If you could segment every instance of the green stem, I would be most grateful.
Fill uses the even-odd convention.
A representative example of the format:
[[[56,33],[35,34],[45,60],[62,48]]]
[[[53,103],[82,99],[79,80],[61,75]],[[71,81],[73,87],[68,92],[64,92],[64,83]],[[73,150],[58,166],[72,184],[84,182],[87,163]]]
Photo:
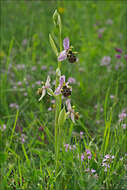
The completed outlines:
[[[56,168],[58,168],[59,154],[60,137],[59,135],[61,134],[59,133],[60,131],[59,127],[60,127],[58,124],[58,120],[59,114],[61,110],[61,107],[62,99],[61,95],[58,95],[56,98],[56,104],[55,119],[55,145],[56,161]],[[60,53],[62,50],[62,45],[61,32],[61,28],[59,28],[59,37],[60,49]],[[60,76],[56,75],[56,82],[55,89],[58,87],[59,83],[59,77]],[[58,62],[58,67],[60,70],[61,66],[61,62]]]
[[[59,129],[58,122],[58,118],[61,108],[61,96],[60,95],[56,97],[56,105],[55,120],[55,145],[56,159],[56,164],[58,164],[58,159],[59,155],[58,157],[59,151]]]

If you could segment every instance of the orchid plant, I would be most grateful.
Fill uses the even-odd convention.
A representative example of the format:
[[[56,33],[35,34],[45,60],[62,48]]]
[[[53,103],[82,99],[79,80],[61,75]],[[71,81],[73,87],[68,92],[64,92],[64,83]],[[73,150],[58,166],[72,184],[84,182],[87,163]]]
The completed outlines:
[[[39,99],[39,101],[43,99],[43,98],[46,94],[46,92],[51,96],[52,96],[56,99],[55,104],[55,148],[56,160],[56,164],[58,167],[60,145],[63,145],[63,142],[61,142],[62,136],[61,130],[64,123],[69,116],[74,124],[76,118],[77,120],[78,118],[78,112],[75,112],[74,108],[75,107],[71,106],[71,99],[70,99],[72,91],[72,87],[69,85],[69,81],[65,82],[65,75],[61,75],[61,61],[68,59],[68,61],[72,63],[76,61],[77,61],[77,59],[75,55],[76,54],[72,52],[72,47],[70,46],[70,42],[68,37],[64,38],[63,43],[64,50],[62,50],[61,30],[61,19],[59,14],[56,10],[53,16],[53,20],[56,27],[58,26],[59,32],[60,49],[60,53],[59,54],[55,44],[55,43],[50,33],[49,36],[49,40],[52,48],[57,57],[58,62],[58,66],[56,70],[56,81],[55,88],[54,92],[51,88],[50,80],[51,82],[50,76],[48,76],[46,82],[42,82],[42,88],[39,88],[38,90],[38,94],[42,95],[41,96]],[[65,101],[64,105],[65,105],[62,109],[62,95],[63,96]]]

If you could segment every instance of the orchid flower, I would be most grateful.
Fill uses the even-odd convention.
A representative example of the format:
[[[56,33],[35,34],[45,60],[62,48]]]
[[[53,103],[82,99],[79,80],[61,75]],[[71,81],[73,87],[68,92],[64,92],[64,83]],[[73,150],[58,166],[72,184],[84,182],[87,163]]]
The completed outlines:
[[[55,91],[55,95],[57,95],[61,94],[61,92],[63,85],[65,82],[65,76],[64,75],[60,77],[59,81],[59,85],[56,89]]]
[[[50,80],[51,80],[49,76],[48,76],[46,81],[42,87],[41,90],[41,97],[39,98],[39,102],[42,98],[43,100],[43,98],[46,94],[46,90],[47,92],[51,97],[52,95],[52,89],[50,87]]]
[[[65,82],[65,76],[63,76],[65,75],[61,76],[59,80],[59,84],[57,88],[56,89],[54,94],[57,95],[61,94],[62,92],[63,96],[67,97],[67,96],[71,95],[72,88],[68,85],[69,83],[70,82]]]
[[[75,55],[77,52],[72,52],[72,47],[70,45],[69,38],[68,37],[63,40],[63,44],[64,50],[60,52],[60,55],[58,57],[58,61],[62,61],[68,59],[68,60],[70,63],[74,63],[78,61],[78,57],[77,59]]]
[[[60,51],[60,54],[58,58],[58,61],[62,61],[66,59],[67,59],[67,53],[69,49],[70,45],[69,38],[68,37],[63,40],[63,45],[64,49],[61,53]]]

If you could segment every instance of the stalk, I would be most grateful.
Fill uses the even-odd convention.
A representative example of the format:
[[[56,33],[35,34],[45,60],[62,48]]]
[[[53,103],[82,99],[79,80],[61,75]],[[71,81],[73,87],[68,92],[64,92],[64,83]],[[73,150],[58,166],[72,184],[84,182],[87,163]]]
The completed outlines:
[[[58,120],[59,114],[61,110],[61,105],[62,99],[61,95],[57,95],[59,96],[56,96],[56,104],[55,119],[55,146],[56,162],[56,168],[58,168],[59,156],[60,140],[61,136],[60,138],[60,126],[58,124]],[[59,29],[59,39],[60,49],[60,53],[62,50],[62,45],[61,30],[61,24],[60,22]],[[60,76],[56,75],[56,82],[55,89],[58,87],[59,83],[59,77]],[[61,62],[58,62],[58,67],[56,68],[60,70],[61,68]]]

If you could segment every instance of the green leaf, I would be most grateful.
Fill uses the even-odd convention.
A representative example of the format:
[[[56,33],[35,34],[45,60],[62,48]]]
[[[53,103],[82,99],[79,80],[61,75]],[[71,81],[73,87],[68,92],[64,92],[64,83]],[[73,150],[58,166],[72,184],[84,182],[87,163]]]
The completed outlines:
[[[66,119],[66,111],[64,106],[63,108],[60,112],[58,119],[58,125],[61,126],[63,125]]]
[[[56,55],[57,56],[58,56],[58,52],[54,41],[50,33],[49,35],[49,39],[51,46],[53,50]]]
[[[0,168],[2,164],[6,161],[7,157],[7,153],[5,152],[0,152]]]
[[[54,96],[54,93],[52,89],[51,88],[47,88],[47,91],[50,96]]]

